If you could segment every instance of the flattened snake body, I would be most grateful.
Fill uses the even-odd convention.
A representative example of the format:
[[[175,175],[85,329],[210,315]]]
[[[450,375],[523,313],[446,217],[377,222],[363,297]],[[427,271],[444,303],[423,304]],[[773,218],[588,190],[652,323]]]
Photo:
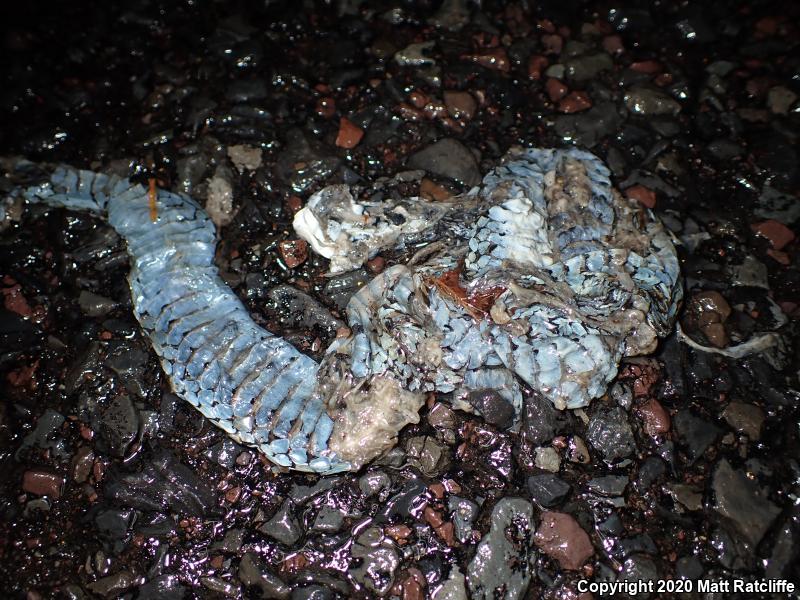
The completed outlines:
[[[524,386],[529,386],[561,408],[578,408],[604,393],[622,357],[649,353],[672,326],[682,294],[677,256],[670,237],[651,212],[622,197],[611,185],[608,170],[596,156],[578,150],[516,149],[473,190],[442,204],[416,198],[378,202],[357,202],[345,186],[331,186],[316,193],[295,217],[295,230],[329,260],[333,274],[355,268],[381,251],[430,244],[409,263],[390,266],[352,297],[346,310],[352,336],[335,340],[320,364],[256,324],[232,290],[221,279],[214,263],[215,227],[201,206],[186,195],[157,190],[155,212],[147,189],[120,177],[63,167],[56,169],[45,184],[18,190],[26,200],[101,214],[126,241],[131,265],[129,279],[135,316],[150,339],[174,391],[234,439],[258,449],[277,465],[324,474],[357,469],[395,444],[400,428],[419,419],[418,411],[427,393],[448,394],[456,407],[470,409],[470,391],[493,390],[520,415]]]

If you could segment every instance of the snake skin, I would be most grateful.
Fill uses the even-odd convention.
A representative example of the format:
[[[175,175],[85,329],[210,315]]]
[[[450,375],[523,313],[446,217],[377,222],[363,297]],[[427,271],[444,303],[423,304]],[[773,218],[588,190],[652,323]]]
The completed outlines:
[[[148,335],[175,392],[238,441],[257,448],[279,466],[324,474],[356,469],[393,445],[400,428],[419,419],[417,412],[428,392],[451,393],[455,406],[470,410],[469,391],[492,389],[508,401],[519,418],[526,383],[561,408],[578,408],[604,393],[622,357],[649,353],[672,326],[682,296],[678,260],[670,238],[653,214],[622,198],[611,186],[608,169],[594,156],[581,150],[515,150],[472,191],[447,203],[401,200],[369,205],[356,203],[345,186],[331,186],[314,195],[295,219],[296,230],[340,272],[355,268],[380,251],[430,241],[422,258],[389,267],[353,296],[346,309],[352,336],[333,342],[321,365],[257,325],[232,291],[222,281],[213,263],[216,230],[203,209],[189,197],[159,190],[154,222],[147,190],[124,179],[67,168],[58,168],[48,183],[22,191],[27,200],[100,213],[126,239],[131,260],[130,284],[135,315]]]

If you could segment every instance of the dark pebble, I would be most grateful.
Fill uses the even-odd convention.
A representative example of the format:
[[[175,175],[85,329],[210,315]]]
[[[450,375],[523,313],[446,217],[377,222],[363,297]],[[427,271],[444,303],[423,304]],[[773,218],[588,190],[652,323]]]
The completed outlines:
[[[567,483],[555,475],[549,474],[531,475],[527,481],[527,488],[532,500],[542,507],[551,508],[560,504],[569,494],[571,490],[571,486]]]
[[[412,155],[407,162],[408,167],[414,169],[422,169],[439,176],[447,177],[470,187],[478,184],[481,179],[480,171],[474,155],[457,140],[450,138],[444,138]]]
[[[110,470],[105,487],[106,495],[122,505],[148,511],[168,511],[189,515],[209,515],[217,512],[214,492],[211,487],[194,472],[177,460],[174,455],[164,450],[158,450],[144,465],[143,469],[136,473],[124,473],[117,469]]]
[[[722,431],[722,429],[698,416],[689,410],[682,410],[673,417],[673,424],[675,429],[682,444],[686,447],[690,461],[694,462],[701,457],[707,448],[716,441]]]
[[[609,409],[598,408],[597,412],[592,416],[587,431],[587,439],[604,457],[606,461],[611,462],[630,456],[635,448],[635,442],[626,412],[617,406]]]

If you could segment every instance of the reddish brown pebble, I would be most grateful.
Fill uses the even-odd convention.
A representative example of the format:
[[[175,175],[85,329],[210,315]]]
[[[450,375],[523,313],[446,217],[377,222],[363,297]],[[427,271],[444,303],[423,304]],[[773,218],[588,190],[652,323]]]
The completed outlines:
[[[308,254],[308,243],[304,240],[289,240],[280,242],[278,246],[279,252],[284,263],[289,268],[294,268],[306,261]]]
[[[637,201],[646,207],[651,209],[655,207],[656,203],[656,195],[654,191],[641,185],[635,185],[626,189],[625,192],[626,197]]]
[[[337,147],[348,149],[354,148],[361,140],[365,132],[359,127],[347,119],[343,117],[340,120],[340,128],[335,143]]]
[[[221,569],[224,563],[224,557],[221,555],[216,555],[211,559],[210,564],[213,569]]]
[[[423,110],[424,116],[430,119],[443,118],[448,117],[447,106],[441,101],[436,100],[429,102],[424,106]]]
[[[782,250],[788,244],[795,239],[795,235],[792,230],[787,227],[781,222],[770,219],[759,223],[751,225],[751,229],[758,235],[767,239],[775,250]]]
[[[25,472],[23,476],[22,489],[27,492],[42,496],[48,496],[54,498],[60,497],[62,488],[64,484],[64,479],[50,472],[39,470],[30,470]]]
[[[346,327],[341,327],[337,329],[336,333],[336,337],[339,338],[345,338],[350,336],[351,332],[350,328]]]
[[[429,506],[424,509],[424,517],[426,522],[431,525],[434,529],[440,526],[444,522],[442,518],[440,513],[431,507]]]
[[[400,103],[396,108],[397,113],[406,121],[417,122],[421,121],[425,118],[425,114],[420,110],[406,103]]]
[[[559,102],[558,109],[560,112],[569,114],[588,110],[592,105],[591,101],[586,92],[580,91],[573,91]]]
[[[662,65],[658,61],[650,60],[647,61],[639,61],[631,63],[629,68],[634,71],[639,73],[648,74],[654,74],[662,72]]]
[[[477,109],[477,104],[474,98],[469,92],[457,91],[445,91],[443,95],[444,102],[448,113],[455,119],[470,120],[474,117]]]
[[[385,265],[385,260],[381,256],[377,256],[367,261],[366,265],[367,269],[371,274],[375,275],[379,274],[384,271]]]
[[[302,207],[303,203],[300,197],[296,196],[290,196],[286,201],[286,205],[289,210],[293,214],[299,211]]]
[[[441,201],[447,200],[452,196],[449,190],[427,178],[423,178],[420,184],[420,196],[426,200]]]
[[[506,72],[510,71],[510,63],[505,49],[501,48],[493,48],[493,49],[485,51],[480,54],[468,55],[467,58],[488,69]]]
[[[580,526],[574,518],[568,514],[548,511],[542,514],[542,519],[534,537],[535,544],[546,554],[558,562],[563,569],[570,570],[579,570],[594,552],[589,536]]]
[[[412,531],[408,526],[400,524],[401,525],[397,525],[387,526],[384,530],[385,534],[393,539],[399,543],[404,541],[411,535]]]
[[[785,252],[777,250],[767,249],[767,254],[772,258],[781,264],[788,267],[791,263],[791,259],[789,255]]]
[[[528,62],[528,77],[532,80],[540,80],[543,70],[548,66],[549,62],[545,56],[539,55],[532,55]]]
[[[558,79],[552,78],[549,77],[545,85],[545,89],[551,101],[555,102],[560,100],[568,93],[568,87]]]
[[[238,500],[241,495],[241,487],[236,486],[227,490],[225,494],[225,498],[228,503],[233,504]]]
[[[316,113],[320,116],[324,118],[329,118],[335,115],[336,109],[335,100],[330,97],[322,97],[317,100],[316,107]]]
[[[604,50],[610,54],[619,54],[624,51],[624,46],[621,37],[618,35],[609,35],[604,38],[602,43]]]
[[[436,499],[440,499],[444,498],[445,490],[445,486],[441,483],[434,483],[429,486],[429,489]]]
[[[0,290],[4,297],[4,305],[7,310],[15,313],[24,318],[30,318],[32,315],[32,311],[31,307],[23,295],[21,289],[20,285],[17,284],[10,287]],[[11,279],[7,277],[6,280]]]
[[[453,494],[457,494],[461,493],[462,489],[460,485],[455,481],[451,479],[447,479],[443,481],[444,486],[448,493]]]
[[[455,545],[454,526],[452,522],[446,522],[441,525],[434,528],[435,531],[440,538],[444,541],[447,546],[451,547]]]
[[[651,399],[638,408],[638,412],[644,423],[644,428],[646,433],[651,436],[663,434],[669,431],[671,426],[671,418],[666,410],[656,399]]]
[[[409,100],[412,105],[417,108],[420,109],[424,107],[429,103],[429,99],[427,95],[417,90],[416,90],[409,95]]]
[[[541,39],[544,49],[546,54],[550,54],[557,55],[561,53],[563,45],[563,41],[561,36],[557,34],[552,34],[548,35],[543,35]]]

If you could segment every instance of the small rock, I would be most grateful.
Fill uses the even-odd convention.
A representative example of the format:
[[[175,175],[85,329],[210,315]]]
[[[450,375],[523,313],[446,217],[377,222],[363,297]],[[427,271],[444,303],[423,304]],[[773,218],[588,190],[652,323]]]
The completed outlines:
[[[669,414],[659,402],[655,399],[651,399],[646,402],[637,408],[637,411],[644,423],[644,428],[646,433],[651,436],[655,436],[663,434],[669,431],[671,426],[671,420]]]
[[[260,167],[262,163],[262,152],[261,148],[251,146],[242,144],[229,146],[227,150],[228,155],[235,166],[241,172],[248,170],[254,171]]]
[[[568,459],[572,462],[582,464],[588,464],[591,459],[589,451],[586,444],[580,436],[571,436],[568,445]]]
[[[124,591],[132,587],[135,582],[133,575],[127,571],[122,571],[88,584],[87,588],[94,594],[107,598],[120,597]]]
[[[563,569],[570,570],[579,570],[594,553],[594,549],[588,535],[571,515],[557,512],[544,512],[539,526],[534,537],[535,544],[546,554],[558,562]]]
[[[610,70],[613,66],[613,62],[610,56],[604,52],[595,52],[567,59],[564,63],[568,80],[575,82],[586,82],[594,79],[603,71]]]
[[[456,564],[451,568],[449,578],[439,588],[434,591],[431,597],[432,600],[467,600],[467,593],[465,583],[465,578]]]
[[[635,441],[625,411],[618,407],[613,407],[607,410],[598,409],[591,419],[587,431],[588,441],[603,455],[607,462],[612,462],[630,456],[635,449]]]
[[[751,440],[755,441],[760,439],[762,427],[764,422],[764,412],[757,406],[750,404],[738,402],[731,402],[725,409],[722,414],[723,418],[737,431],[743,433],[748,436]]]
[[[28,470],[23,474],[22,489],[26,492],[42,496],[47,496],[55,499],[60,497],[64,483],[64,479],[52,473],[42,470]]]
[[[421,180],[420,185],[420,196],[426,200],[441,201],[445,201],[451,198],[452,194],[445,187],[434,182],[430,179],[426,177]]]
[[[627,198],[637,201],[646,207],[651,209],[655,207],[656,203],[656,195],[654,191],[641,185],[635,185],[625,189],[625,194]]]
[[[751,480],[741,471],[733,469],[727,460],[723,459],[719,463],[714,473],[712,486],[715,499],[714,509],[720,516],[731,521],[740,535],[753,547],[757,546],[777,516],[781,512],[779,507],[774,504],[769,500],[767,491],[759,486],[757,482]]]
[[[627,486],[629,481],[627,476],[622,476],[608,475],[591,479],[587,483],[587,489],[591,492],[605,496],[621,496]]]
[[[469,564],[467,570],[467,584],[472,598],[479,600],[492,600],[499,597],[509,600],[521,598],[526,591],[533,575],[536,556],[532,543],[533,523],[533,508],[529,501],[519,498],[503,498],[495,506],[492,512],[490,529],[478,546],[475,556]]]
[[[408,160],[408,167],[414,169],[422,169],[439,176],[448,177],[469,186],[479,185],[481,178],[477,162],[474,155],[457,140],[450,138],[444,138],[412,155]]]
[[[118,305],[115,301],[100,295],[84,290],[79,293],[78,301],[80,308],[87,316],[94,317],[104,316],[114,310]]]
[[[289,269],[294,268],[304,263],[308,256],[308,243],[304,240],[299,239],[295,240],[286,240],[279,242],[278,247],[279,252],[284,263]]]
[[[592,104],[591,100],[586,92],[580,91],[573,91],[561,100],[558,105],[558,111],[567,114],[585,111],[591,108]]]
[[[433,41],[424,42],[411,44],[402,50],[397,52],[394,56],[395,61],[401,66],[412,66],[435,65],[434,59],[426,56],[426,53],[431,51],[435,44]]]
[[[507,54],[504,48],[498,47],[475,54],[467,55],[463,57],[476,63],[487,69],[505,72],[510,71],[510,62]]]
[[[687,306],[685,314],[685,323],[690,330],[700,330],[712,345],[722,348],[727,347],[729,343],[729,339],[723,324],[731,314],[731,308],[723,296],[715,291],[704,291],[693,296]]]
[[[74,481],[78,483],[82,483],[87,481],[91,472],[95,457],[94,453],[90,447],[86,446],[82,446],[76,452],[71,462],[71,474]]]
[[[477,108],[477,104],[474,98],[469,92],[455,91],[445,91],[443,97],[448,113],[455,119],[471,120],[475,115]]]
[[[449,449],[434,438],[430,436],[417,436],[409,439],[406,445],[406,451],[408,458],[408,462],[418,468],[427,476],[434,476],[444,469],[449,462]]]
[[[289,500],[285,500],[282,505],[271,519],[259,528],[259,531],[288,546],[292,545],[299,539],[302,532],[296,520],[292,514],[293,505]]]
[[[568,87],[562,82],[554,78],[549,78],[545,85],[545,89],[551,101],[556,102],[565,97],[568,92]]]
[[[535,449],[535,466],[540,469],[554,473],[558,472],[560,468],[560,457],[557,451],[551,447],[539,447]]]
[[[624,95],[623,99],[626,106],[631,112],[641,116],[670,115],[675,116],[680,112],[681,106],[676,100],[659,89],[650,87],[640,86],[634,86]]]
[[[258,555],[252,553],[248,553],[243,556],[239,566],[238,575],[241,582],[246,586],[259,588],[262,597],[277,600],[284,600],[290,597],[291,592],[291,588],[278,577],[270,572],[265,564],[259,559]]]
[[[537,81],[541,78],[543,70],[545,70],[549,62],[547,58],[541,55],[534,55],[529,58],[528,65],[528,77],[532,80]]]
[[[773,219],[770,219],[750,226],[756,235],[766,238],[775,250],[782,250],[788,244],[794,240],[795,236],[794,232],[783,224]]]
[[[497,391],[488,389],[482,390],[473,390],[467,394],[466,400],[475,410],[479,414],[489,423],[501,429],[507,429],[513,424],[515,413],[514,408],[511,403],[500,395]]]
[[[797,100],[798,96],[794,92],[783,86],[775,86],[769,89],[767,96],[767,105],[773,114],[787,114],[793,105]]]
[[[636,554],[626,559],[619,577],[621,581],[636,582],[640,581],[645,582],[659,580],[660,575],[658,569],[653,560],[644,555]],[[645,600],[653,596],[648,590],[643,590],[634,595],[626,595],[627,598],[633,598]]]
[[[451,511],[455,531],[455,535],[462,544],[465,544],[472,539],[473,530],[472,525],[478,514],[478,505],[467,499],[451,496],[448,501],[448,507]]]
[[[673,419],[674,426],[680,440],[687,447],[690,460],[694,462],[701,456],[710,445],[714,443],[719,436],[721,432],[720,428],[696,415],[688,410],[681,410]]]
[[[213,223],[218,227],[222,227],[231,223],[233,219],[233,190],[227,170],[219,166],[214,176],[209,180],[208,187],[208,192],[206,204],[206,209]]]
[[[190,515],[216,514],[214,491],[196,473],[178,461],[173,454],[165,450],[157,450],[146,463],[142,471],[135,473],[125,473],[120,470],[110,470],[105,485],[105,495],[123,505],[146,511],[168,511]]]
[[[561,503],[569,494],[571,490],[571,486],[557,476],[549,474],[541,474],[530,476],[527,481],[527,488],[532,500],[542,507],[551,508]]]
[[[670,495],[677,502],[684,506],[687,510],[694,511],[702,510],[703,506],[702,499],[703,501],[702,492],[693,486],[685,484],[672,483],[664,485],[664,491]]]
[[[345,117],[341,117],[339,130],[335,142],[335,146],[347,149],[351,149],[358,145],[364,135],[364,131]]]

